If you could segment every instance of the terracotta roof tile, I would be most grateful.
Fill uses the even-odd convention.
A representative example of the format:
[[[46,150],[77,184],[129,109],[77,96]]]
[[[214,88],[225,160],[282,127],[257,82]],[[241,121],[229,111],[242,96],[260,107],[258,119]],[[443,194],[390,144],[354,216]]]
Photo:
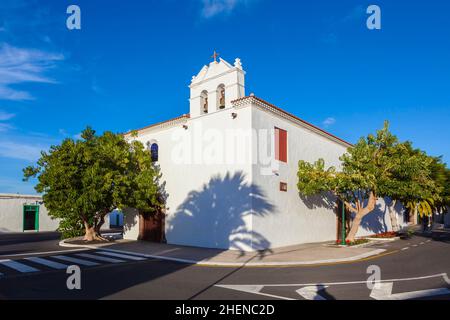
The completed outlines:
[[[306,125],[307,126],[319,131],[323,133],[328,136],[340,141],[350,146],[354,145],[350,143],[324,130],[298,117],[293,114],[286,111],[260,98],[253,95],[249,96],[248,96],[237,99],[231,102],[234,104],[238,102],[240,102],[247,99],[254,99],[266,105],[271,107],[284,114]]]
[[[184,115],[174,118],[160,122],[154,124],[138,129],[130,131],[130,132],[124,133],[124,135],[128,135],[132,133],[131,132],[136,131],[138,132],[141,131],[152,128],[166,123],[183,119],[188,119],[190,118],[190,114],[184,114]]]

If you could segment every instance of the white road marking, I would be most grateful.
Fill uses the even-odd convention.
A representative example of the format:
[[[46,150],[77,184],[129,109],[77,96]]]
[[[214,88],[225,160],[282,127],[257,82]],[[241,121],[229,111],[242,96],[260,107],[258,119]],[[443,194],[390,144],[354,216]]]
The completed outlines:
[[[84,249],[80,249],[62,250],[55,251],[37,252],[31,252],[27,253],[15,254],[1,255],[0,258],[5,257],[18,257],[22,256],[39,255],[61,253],[71,252],[82,251],[86,251],[91,249],[87,249],[83,248]]]
[[[403,251],[410,249],[409,248],[409,247],[405,247],[405,248],[400,249]]]
[[[95,262],[79,259],[75,258],[61,255],[58,256],[52,256],[52,258],[57,258],[55,259],[66,261],[77,264],[87,266],[96,266],[100,264]]]
[[[319,294],[320,291],[325,289],[329,286],[316,285],[318,286],[307,286],[297,290],[296,292],[302,297],[307,300],[326,300],[326,298],[325,298]]]
[[[14,269],[22,273],[38,272],[40,270],[21,263],[19,263],[19,262],[7,259],[8,260],[0,260],[0,264],[1,264],[12,269]]]
[[[146,260],[146,258],[135,256],[128,255],[111,252],[102,251],[97,253],[104,255],[116,257],[133,260],[139,261]]]
[[[81,253],[83,254],[75,254],[75,256],[83,257],[105,262],[115,263],[119,263],[126,262],[125,260],[115,259],[112,258],[99,256],[91,254],[85,254]]]
[[[274,298],[278,298],[284,300],[296,300],[294,299],[281,296],[264,293],[260,292],[263,288],[265,286],[255,285],[217,285],[215,286],[220,287],[232,290],[238,291],[255,294],[269,297]]]
[[[424,245],[426,243],[424,242],[420,242],[420,245]]]
[[[68,265],[67,265],[49,260],[37,257],[30,257],[24,259],[31,261],[35,263],[44,265],[57,270],[67,269]]]
[[[267,287],[294,287],[313,286],[324,285],[322,286],[342,285],[361,284],[365,284],[369,281],[364,280],[362,281],[356,281],[340,282],[318,283],[310,283],[288,284],[261,284],[258,286]],[[412,281],[415,280],[423,280],[433,278],[437,278],[442,277],[446,282],[448,278],[446,273],[437,274],[428,276],[416,277],[406,278],[381,280],[377,283],[392,282]],[[250,286],[248,285],[241,285],[244,286]],[[450,284],[450,281],[446,283]],[[235,287],[240,286],[239,284]]]
[[[322,283],[290,284],[272,284],[250,285],[214,285],[217,287],[265,296],[287,300],[297,300],[291,298],[263,293],[260,291],[265,287],[304,287],[297,290],[297,293],[306,299],[313,300],[326,300],[326,298],[318,294],[320,290],[327,288],[328,286],[337,285],[367,284],[367,280],[365,281],[356,281],[342,282]],[[394,282],[410,281],[427,279],[441,277],[450,285],[450,280],[446,273],[427,276],[409,278],[382,280],[377,282],[378,288],[376,287],[372,290],[371,295],[372,299],[386,300],[398,300],[420,298],[433,296],[450,294],[450,289],[444,288],[433,289],[400,293],[396,294],[392,294],[392,287]]]
[[[427,242],[431,242],[431,240],[427,240],[426,242],[429,243]]]
[[[417,244],[415,244],[411,246],[415,247],[419,247],[418,246]]]
[[[450,290],[446,288],[441,288],[424,290],[407,292],[401,293],[392,294],[393,282],[389,282],[387,283],[382,283],[376,284],[371,293],[370,297],[376,300],[400,300],[415,299],[435,296],[442,295],[450,294]]]

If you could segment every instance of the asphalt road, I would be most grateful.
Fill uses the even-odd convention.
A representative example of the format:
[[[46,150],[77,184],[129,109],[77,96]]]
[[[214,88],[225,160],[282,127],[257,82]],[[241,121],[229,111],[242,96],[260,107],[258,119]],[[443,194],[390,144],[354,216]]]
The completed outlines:
[[[52,251],[65,249],[58,245],[60,237],[59,232],[42,232],[40,233],[24,233],[4,234],[0,234],[0,259],[11,258],[15,255],[25,255],[28,253],[32,255],[36,252]]]
[[[17,253],[23,249],[26,255],[9,257],[16,265],[0,264],[0,299],[179,299],[184,300],[225,299],[229,300],[312,299],[409,299],[413,298],[450,300],[450,282],[446,275],[450,276],[450,235],[446,234],[438,239],[416,236],[409,240],[402,240],[377,246],[388,250],[384,255],[357,262],[316,266],[255,268],[203,267],[126,255],[118,256],[96,250],[75,251],[69,249],[61,253],[62,248],[57,247],[57,240],[45,240],[34,243],[12,244],[0,244],[0,255]],[[81,290],[68,290],[66,284],[68,276],[64,266],[75,264],[73,258],[92,264],[88,266],[81,266]],[[368,287],[366,281],[370,275],[368,271],[369,266],[379,266],[382,284],[374,289]],[[53,266],[43,265],[41,261],[32,261],[33,257],[42,257]],[[0,261],[8,261],[8,257],[2,256]],[[58,252],[37,254],[53,250]],[[55,270],[55,266],[60,266],[61,270]]]

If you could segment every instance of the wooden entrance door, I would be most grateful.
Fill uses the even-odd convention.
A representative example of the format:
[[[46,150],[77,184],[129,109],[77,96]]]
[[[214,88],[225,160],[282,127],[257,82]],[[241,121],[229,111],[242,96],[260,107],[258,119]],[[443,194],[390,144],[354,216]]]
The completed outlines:
[[[139,240],[154,242],[161,243],[165,242],[165,234],[164,229],[165,215],[162,211],[154,214],[140,214],[139,219],[140,232],[139,233]]]

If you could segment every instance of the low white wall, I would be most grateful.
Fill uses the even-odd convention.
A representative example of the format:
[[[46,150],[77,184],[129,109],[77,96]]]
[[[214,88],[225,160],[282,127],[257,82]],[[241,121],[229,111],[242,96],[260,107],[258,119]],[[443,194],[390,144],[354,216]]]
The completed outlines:
[[[375,210],[364,217],[362,221],[356,237],[364,237],[376,234],[392,231],[392,227],[389,212],[388,205],[390,205],[391,201],[390,199],[378,199]],[[397,218],[397,222],[400,228],[402,228],[408,225],[408,221],[405,218],[404,209],[403,205],[399,202],[396,203],[395,210]]]
[[[8,194],[0,194],[0,233],[9,233],[24,232],[23,227],[24,222],[23,219],[23,210],[24,205],[39,205],[39,229],[34,231],[28,231],[31,232],[39,232],[56,231],[59,226],[59,219],[54,219],[49,216],[48,211],[44,204],[42,202],[42,198],[39,196]],[[105,222],[101,229],[104,230],[109,229],[109,215],[105,217]]]
[[[35,231],[55,231],[59,225],[59,220],[49,217],[48,212],[44,205],[42,203],[42,199],[38,196],[14,195],[0,194],[0,233],[23,232],[23,205],[39,205],[39,230]]]

